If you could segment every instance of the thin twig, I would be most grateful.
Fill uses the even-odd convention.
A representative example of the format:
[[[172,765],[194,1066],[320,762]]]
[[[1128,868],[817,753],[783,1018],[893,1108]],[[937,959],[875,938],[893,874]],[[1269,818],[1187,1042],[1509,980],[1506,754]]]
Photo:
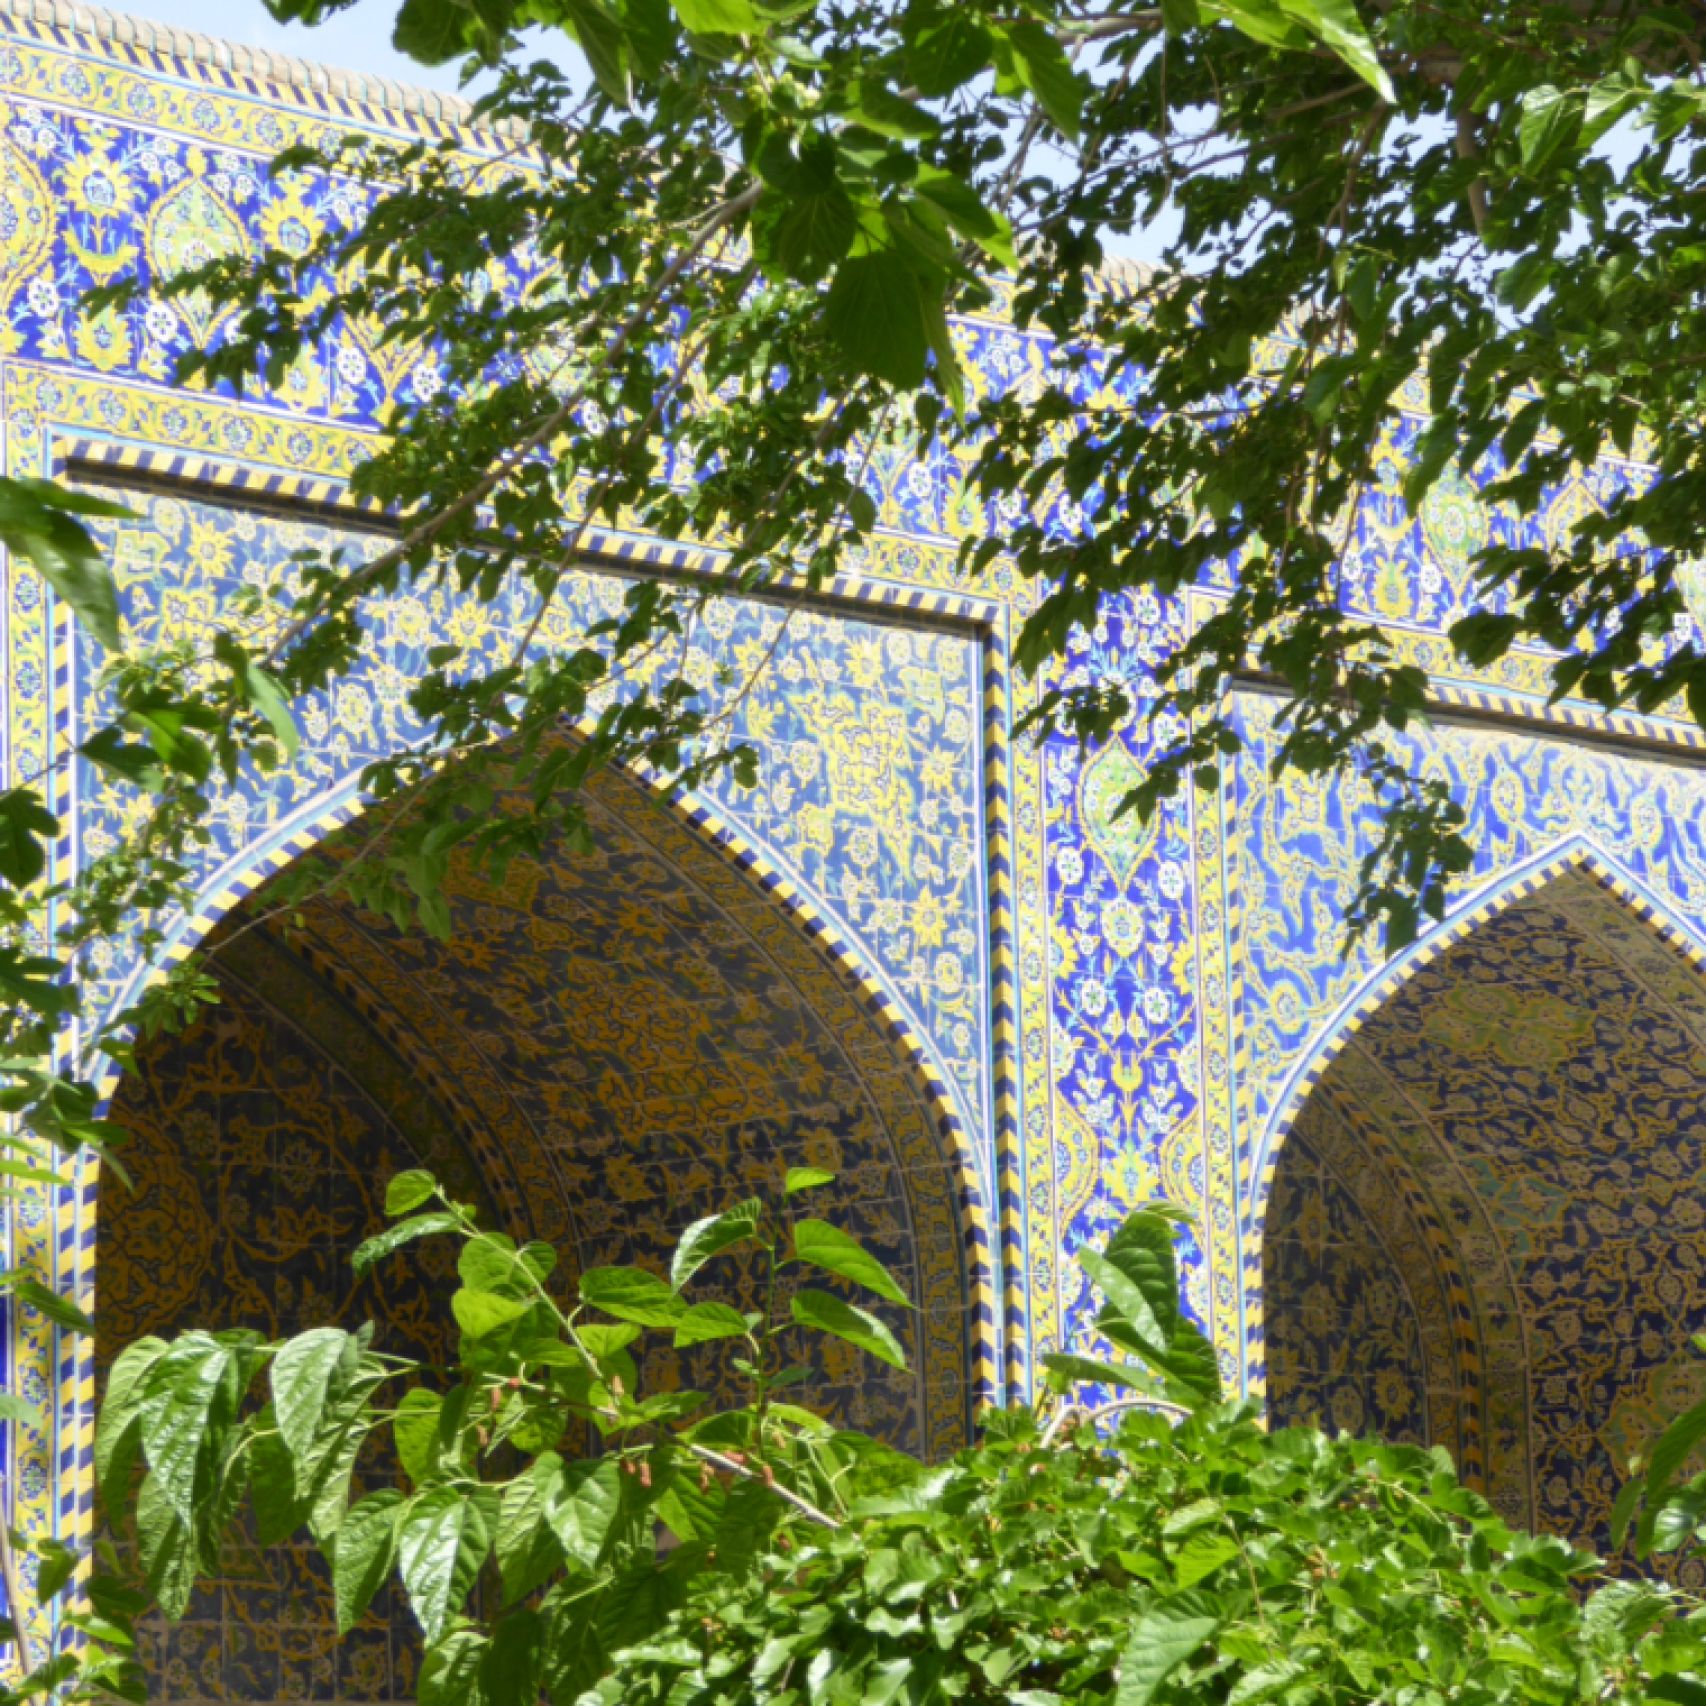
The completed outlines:
[[[765,1485],[781,1499],[810,1521],[834,1532],[843,1526],[840,1522],[775,1480],[704,1445],[687,1442],[689,1452],[717,1468],[745,1479]]]

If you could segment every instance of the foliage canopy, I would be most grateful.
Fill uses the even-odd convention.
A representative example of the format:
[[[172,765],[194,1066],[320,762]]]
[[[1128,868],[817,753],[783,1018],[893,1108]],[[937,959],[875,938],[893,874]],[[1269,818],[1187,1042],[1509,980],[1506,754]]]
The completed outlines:
[[[418,1694],[425,1706],[691,1706],[769,1701],[785,1706],[1225,1702],[1427,1702],[1706,1701],[1706,1606],[1662,1584],[1607,1580],[1589,1553],[1510,1530],[1437,1452],[1262,1428],[1253,1405],[1223,1403],[1212,1355],[1180,1307],[1171,1213],[1138,1212],[1088,1261],[1106,1298],[1100,1332],[1135,1361],[1053,1356],[1040,1404],[990,1416],[977,1444],[933,1468],[784,1399],[823,1330],[892,1361],[899,1342],[866,1303],[896,1305],[895,1281],[849,1236],[800,1210],[822,1173],[795,1172],[771,1200],[752,1198],[686,1230],[667,1280],[637,1269],[591,1269],[566,1301],[550,1248],[486,1233],[424,1173],[401,1174],[389,1190],[393,1224],[354,1253],[358,1269],[408,1259],[421,1238],[457,1239],[459,1361],[444,1372],[375,1350],[369,1329],[320,1326],[275,1344],[243,1331],[193,1331],[131,1345],[116,1363],[99,1422],[97,1461],[106,1507],[132,1531],[150,1597],[177,1618],[232,1531],[264,1546],[305,1526],[329,1563],[339,1631],[355,1629],[386,1580],[396,1577],[425,1642]],[[723,1409],[702,1392],[641,1392],[636,1347],[647,1332],[684,1344],[723,1340],[748,1397]],[[745,1314],[715,1297],[688,1299],[739,1252],[758,1254],[765,1308]],[[1682,1419],[1655,1451],[1654,1509],[1675,1503],[1668,1480],[1700,1434]],[[1084,1382],[1138,1401],[1098,1426],[1073,1398]],[[90,1693],[133,1685],[121,1633]],[[1701,1515],[1696,1498],[1662,1541],[1686,1541]]]

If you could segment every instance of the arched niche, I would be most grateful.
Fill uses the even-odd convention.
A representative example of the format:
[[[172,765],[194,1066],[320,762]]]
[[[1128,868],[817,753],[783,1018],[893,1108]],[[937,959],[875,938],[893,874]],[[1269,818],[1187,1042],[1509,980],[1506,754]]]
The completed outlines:
[[[1611,1505],[1629,1460],[1670,1414],[1706,1392],[1688,1336],[1706,1323],[1706,987],[1698,951],[1610,869],[1576,849],[1458,924],[1438,949],[1397,970],[1357,1011],[1287,1120],[1273,1161],[1260,1234],[1266,1389],[1270,1417],[1444,1446],[1507,1519],[1604,1547]]]
[[[458,861],[447,883],[452,930],[444,942],[326,899],[283,913],[264,883],[223,919],[206,944],[224,999],[185,1034],[144,1044],[112,1098],[137,1192],[103,1181],[95,1263],[98,1368],[139,1333],[246,1324],[279,1334],[327,1320],[375,1319],[382,1348],[437,1358],[446,1352],[451,1250],[425,1245],[358,1283],[347,1265],[352,1246],[381,1223],[385,1179],[404,1166],[429,1165],[516,1237],[552,1240],[564,1277],[610,1262],[664,1269],[677,1235],[690,1221],[779,1182],[788,1163],[823,1165],[838,1181],[800,1206],[856,1232],[920,1304],[912,1313],[877,1304],[909,1352],[904,1375],[836,1341],[802,1342],[811,1373],[796,1395],[852,1426],[937,1457],[965,1442],[994,1346],[986,1247],[971,1166],[945,1099],[882,1001],[776,884],[638,778],[609,772],[587,794],[594,850],[518,858],[495,880]],[[404,1609],[384,1602],[347,1643],[333,1643],[328,1587],[309,1552],[239,1553],[178,1629],[154,1632],[149,1661],[170,1699],[404,1699],[412,1692],[415,1645]],[[641,1358],[645,1388],[729,1389],[726,1343],[674,1351],[661,1334]],[[333,862],[360,857],[368,827],[359,819],[307,855]],[[718,1271],[726,1300],[757,1307],[756,1273],[732,1261]]]

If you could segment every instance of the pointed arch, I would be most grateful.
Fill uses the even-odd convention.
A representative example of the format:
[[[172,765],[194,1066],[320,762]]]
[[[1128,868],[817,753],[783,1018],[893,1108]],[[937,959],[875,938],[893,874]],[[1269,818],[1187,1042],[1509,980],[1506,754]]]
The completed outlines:
[[[658,882],[632,904],[677,899],[703,938],[708,978],[722,965],[758,1039],[741,1055],[748,1068],[775,1029],[770,991],[787,991],[782,1005],[828,1069],[799,1091],[807,1111],[829,1107],[838,1083],[856,1102],[861,1144],[880,1131],[893,1133],[884,1200],[849,1198],[867,1235],[903,1241],[926,1307],[916,1319],[916,1400],[924,1449],[939,1452],[964,1439],[976,1413],[996,1396],[998,1333],[989,1228],[971,1149],[945,1084],[903,1014],[881,991],[853,948],[766,857],[701,802],[671,796],[652,778],[612,771],[598,785],[596,802],[635,868],[656,869]],[[267,1005],[268,986],[282,991],[269,1018],[324,1053],[359,1032],[365,1048],[401,1060],[407,1081],[464,1143],[500,1217],[538,1230],[543,1179],[559,1194],[571,1243],[584,1242],[574,1223],[574,1168],[562,1164],[573,1134],[550,1128],[513,1093],[504,1112],[469,1071],[446,1070],[447,1060],[481,1063],[481,1037],[468,1049],[466,987],[456,1000],[399,1012],[396,990],[412,976],[423,989],[443,968],[419,959],[386,980],[381,962],[397,945],[344,919],[286,950],[263,930],[242,930],[264,903],[267,882],[302,854],[334,848],[358,828],[363,804],[349,785],[317,800],[223,869],[162,950],[157,968],[180,961],[212,939],[255,949],[234,975],[244,997]],[[93,1347],[82,1344],[65,1370],[72,1458],[81,1530],[90,1523],[89,1451],[96,1368]],[[99,1177],[91,1162],[81,1176],[83,1234],[75,1262],[86,1280],[97,1262]],[[504,1143],[523,1131],[538,1157],[528,1177],[505,1169]],[[307,1038],[311,1015],[288,992],[316,985],[334,1019]],[[536,910],[523,924],[541,940],[564,921]],[[745,1195],[755,1180],[737,1171],[714,1182]],[[609,1044],[618,1051],[646,1033],[638,1022]],[[558,892],[551,903],[572,913],[576,896]],[[463,899],[470,910],[493,899],[469,890]],[[701,1034],[681,1047],[721,1047]],[[120,1090],[120,1074],[109,1069],[104,1089]],[[133,1000],[140,973],[116,1000]],[[802,1128],[830,1129],[813,1113]]]
[[[1636,1413],[1673,1377],[1688,1327],[1706,1316],[1706,1273],[1696,1285],[1690,1219],[1706,1167],[1706,947],[1598,847],[1578,838],[1493,883],[1402,960],[1383,968],[1349,999],[1287,1088],[1269,1132],[1245,1229],[1250,1298],[1260,1324],[1251,1383],[1285,1421],[1315,1413],[1336,1427],[1409,1436],[1449,1447],[1463,1472],[1512,1520],[1596,1539],[1622,1459],[1645,1425]]]

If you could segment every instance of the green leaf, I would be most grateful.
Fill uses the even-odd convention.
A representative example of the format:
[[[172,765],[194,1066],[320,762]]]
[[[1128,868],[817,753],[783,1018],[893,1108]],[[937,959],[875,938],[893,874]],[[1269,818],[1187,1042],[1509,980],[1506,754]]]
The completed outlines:
[[[1562,90],[1546,83],[1529,89],[1523,97],[1519,133],[1519,144],[1523,165],[1530,170],[1538,170],[1576,139],[1583,113],[1583,101],[1579,92]]]
[[[131,518],[133,513],[120,506],[62,489],[46,479],[0,477],[0,542],[12,553],[30,562],[71,609],[88,632],[107,650],[118,650],[122,644],[116,587],[107,564],[88,531],[73,516],[72,512]]]
[[[747,36],[762,33],[762,22],[749,0],[671,0],[672,7],[685,29],[697,35],[725,35]]]
[[[182,1619],[194,1588],[198,1562],[192,1527],[157,1473],[146,1476],[138,1497],[136,1519],[139,1557],[147,1586],[168,1620]]]
[[[514,1604],[534,1591],[560,1567],[564,1556],[546,1517],[552,1501],[560,1490],[562,1459],[555,1451],[543,1452],[504,1489],[495,1534],[495,1551],[502,1581],[504,1604]]]
[[[32,1403],[13,1393],[0,1391],[0,1422],[19,1423],[34,1427],[41,1427],[46,1419],[41,1406]]]
[[[691,1305],[675,1326],[673,1345],[678,1349],[705,1342],[743,1336],[749,1331],[745,1316],[730,1306],[712,1301]]]
[[[211,1434],[218,1430],[222,1412],[235,1407],[220,1403],[227,1396],[226,1383],[232,1369],[235,1351],[206,1332],[193,1331],[180,1337],[151,1366],[140,1411],[142,1445],[153,1473],[149,1478],[159,1498],[166,1498],[187,1524],[193,1520],[197,1502],[198,1482],[204,1470],[204,1452]]]
[[[1012,230],[1007,219],[988,208],[976,191],[960,177],[926,164],[920,167],[913,181],[913,190],[930,203],[958,233],[974,242],[998,265],[1012,269],[1019,263],[1013,247]]]
[[[546,1619],[532,1607],[514,1610],[497,1622],[481,1667],[478,1686],[483,1706],[537,1706],[545,1657]]]
[[[322,1326],[303,1333],[282,1344],[272,1362],[270,1378],[274,1413],[281,1436],[294,1461],[306,1469],[308,1454],[320,1427],[334,1375],[355,1343],[352,1336],[340,1329]],[[299,1489],[306,1494],[308,1485],[303,1481]]]
[[[835,1172],[820,1168],[805,1166],[787,1168],[782,1194],[787,1197],[832,1183],[836,1177]]]
[[[546,1520],[569,1561],[589,1572],[597,1567],[616,1523],[621,1501],[620,1463],[614,1457],[604,1457],[559,1466],[556,1487],[551,1491],[546,1508]]]
[[[1140,1390],[1146,1383],[1142,1371],[1070,1353],[1050,1352],[1042,1358],[1044,1366],[1054,1378],[1049,1383],[1056,1391],[1064,1392],[1077,1384],[1103,1384]]]
[[[857,1240],[829,1223],[814,1217],[797,1221],[792,1229],[794,1253],[799,1260],[854,1283],[896,1304],[911,1308],[911,1300],[881,1262],[864,1250]]]
[[[297,1494],[296,1466],[276,1431],[265,1431],[270,1419],[270,1409],[262,1413],[263,1430],[257,1434],[250,1448],[249,1492],[255,1514],[257,1542],[263,1546],[270,1546],[292,1535],[306,1519],[308,1501]]]
[[[672,1287],[653,1273],[633,1267],[602,1267],[587,1270],[580,1279],[579,1289],[582,1301],[620,1320],[644,1326],[673,1326],[688,1307]]]
[[[295,758],[300,748],[300,735],[288,702],[277,680],[259,664],[246,659],[243,668],[243,679],[250,703],[260,712],[271,728],[287,760]]]
[[[972,12],[962,6],[950,6],[910,36],[905,53],[905,71],[911,82],[926,98],[947,95],[972,80],[991,65],[994,40]]]
[[[398,52],[427,65],[440,65],[466,52],[471,45],[474,22],[474,12],[442,0],[404,0],[394,24],[392,43]]]
[[[1220,1624],[1218,1618],[1197,1614],[1165,1601],[1137,1618],[1122,1654],[1113,1706],[1147,1706],[1168,1676],[1191,1657],[1208,1641]]]
[[[25,1304],[35,1309],[56,1325],[66,1330],[88,1335],[94,1333],[94,1323],[86,1312],[72,1300],[58,1294],[34,1278],[17,1276],[7,1280],[3,1288]]]
[[[392,1425],[399,1460],[412,1482],[419,1486],[432,1479],[438,1463],[438,1436],[442,1397],[419,1386],[406,1391],[398,1404]]]
[[[722,1251],[749,1241],[754,1237],[763,1213],[763,1206],[759,1198],[748,1198],[723,1213],[698,1220],[688,1227],[678,1243],[671,1263],[670,1282],[678,1293],[706,1263]]]
[[[1654,1446],[1648,1464],[1645,1481],[1645,1495],[1649,1505],[1662,1498],[1678,1471],[1706,1437],[1706,1400],[1678,1416],[1668,1424]]]
[[[825,328],[849,363],[858,371],[879,377],[905,390],[916,389],[923,381],[928,340],[919,283],[910,262],[891,246],[852,258],[839,265],[824,308]]]
[[[46,869],[48,845],[59,830],[59,818],[46,808],[40,792],[26,786],[0,793],[0,876],[17,888],[26,887],[37,880]]]
[[[416,1692],[417,1706],[485,1706],[480,1680],[481,1669],[489,1650],[489,1637],[476,1630],[461,1627],[431,1645],[423,1657]]]
[[[333,1537],[330,1552],[336,1617],[339,1635],[347,1635],[359,1621],[392,1568],[397,1556],[398,1517],[404,1498],[398,1490],[387,1488],[373,1493],[352,1505]]]
[[[532,1311],[529,1303],[492,1293],[475,1291],[462,1287],[454,1293],[451,1300],[453,1313],[465,1336],[471,1340],[480,1340],[510,1328]]]
[[[168,1347],[165,1340],[150,1334],[125,1347],[117,1356],[108,1375],[95,1436],[94,1462],[97,1484],[110,1512],[116,1513],[120,1495],[128,1490],[129,1475],[140,1440],[140,1411],[148,1373]]]
[[[456,1215],[446,1212],[436,1212],[417,1216],[399,1223],[368,1239],[358,1246],[351,1258],[351,1265],[357,1275],[364,1274],[380,1259],[406,1244],[423,1237],[457,1230],[461,1223]]]
[[[803,1288],[791,1298],[791,1315],[797,1324],[826,1332],[853,1344],[895,1368],[904,1370],[907,1365],[904,1351],[891,1330],[874,1315],[829,1294],[810,1288]]]
[[[1389,76],[1381,64],[1376,49],[1351,0],[1277,0],[1280,9],[1331,50],[1388,104],[1396,104],[1397,97]]]
[[[386,1190],[385,1209],[387,1216],[394,1217],[408,1213],[430,1199],[437,1189],[437,1182],[432,1174],[422,1169],[409,1169],[391,1178]]]
[[[1079,1251],[1078,1262],[1086,1273],[1101,1289],[1111,1310],[1130,1327],[1137,1343],[1146,1353],[1163,1354],[1171,1336],[1170,1325],[1161,1318],[1155,1306],[1158,1296],[1152,1300],[1152,1288],[1126,1271],[1133,1263],[1117,1264],[1103,1254],[1087,1249]],[[1172,1302],[1173,1310],[1177,1308],[1176,1296]]]
[[[45,1606],[58,1596],[74,1575],[81,1556],[76,1549],[52,1537],[43,1537],[34,1542],[40,1561],[36,1586],[37,1603]]]
[[[464,1606],[490,1545],[490,1535],[478,1501],[452,1488],[434,1488],[418,1495],[404,1514],[398,1532],[398,1564],[413,1610],[429,1642],[438,1642],[450,1617]]]
[[[1013,71],[1020,83],[1035,95],[1039,106],[1057,129],[1071,140],[1080,135],[1085,87],[1053,33],[1038,22],[1026,20],[1007,26],[1004,37],[1012,52]]]

